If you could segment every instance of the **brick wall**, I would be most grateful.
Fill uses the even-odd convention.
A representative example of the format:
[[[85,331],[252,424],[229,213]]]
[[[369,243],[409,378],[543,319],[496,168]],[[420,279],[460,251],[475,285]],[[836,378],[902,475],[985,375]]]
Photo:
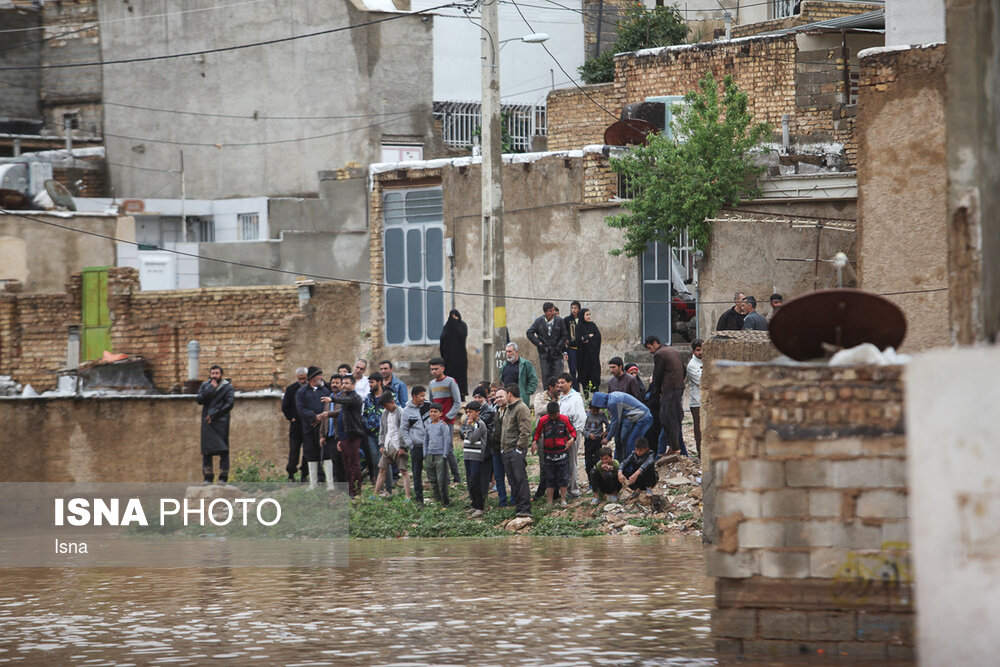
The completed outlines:
[[[611,168],[607,154],[593,153],[584,153],[583,161],[584,165],[584,184],[583,203],[588,204],[596,204],[605,203],[618,196],[618,176]]]
[[[220,364],[239,390],[255,390],[285,386],[295,366],[352,362],[358,351],[359,288],[356,284],[320,283],[313,288],[313,299],[301,310],[296,286],[249,287],[140,292],[137,272],[130,268],[113,268],[109,270],[109,306],[113,351],[144,357],[150,361],[155,386],[162,391],[173,391],[187,379],[187,342],[193,339],[200,341],[202,374],[212,363]],[[0,373],[41,390],[54,388],[55,370],[65,365],[68,327],[81,322],[80,275],[74,274],[64,295],[0,294]]]
[[[881,3],[856,3],[828,2],[820,0],[804,0],[801,4],[799,14],[789,17],[737,26],[733,26],[730,35],[734,38],[756,35],[771,31],[791,28],[797,26],[831,19],[843,16],[853,15],[885,8]]]
[[[716,536],[706,553],[708,573],[717,579],[712,626],[717,651],[756,657],[814,655],[847,656],[854,659],[913,659],[912,575],[909,562],[906,455],[901,367],[832,368],[825,365],[718,364],[714,368],[709,391],[712,419],[706,431],[707,456],[717,492],[705,501],[712,504]]]
[[[561,89],[550,92],[547,99],[548,137],[547,149],[551,151],[577,149],[588,144],[604,144],[604,130],[615,122],[621,111],[622,106],[613,82],[584,86],[583,90],[576,88]],[[606,111],[601,106],[615,114],[614,117]]]

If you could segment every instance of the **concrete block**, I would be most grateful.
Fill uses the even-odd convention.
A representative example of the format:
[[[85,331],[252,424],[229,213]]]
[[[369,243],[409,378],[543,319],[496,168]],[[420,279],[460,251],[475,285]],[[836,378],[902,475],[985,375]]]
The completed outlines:
[[[830,463],[821,459],[805,459],[807,460],[785,461],[785,472],[787,485],[793,487],[823,487],[828,486],[832,468]]]
[[[881,538],[883,544],[887,543],[906,544],[910,544],[909,529],[909,520],[902,520],[900,521],[884,521],[881,528],[882,534]]]
[[[857,550],[865,550],[880,549],[882,545],[882,530],[880,526],[866,525],[857,519],[851,522],[843,525],[843,538],[832,546],[834,546]]]
[[[740,462],[741,484],[745,489],[756,489],[779,488],[784,486],[784,466],[782,462],[761,460],[745,460]]]
[[[821,490],[810,490],[808,493],[809,515],[813,517],[839,517],[841,512],[842,502],[842,497],[841,493],[837,491]]]
[[[810,571],[810,558],[808,553],[804,552],[780,551],[766,551],[761,554],[760,572],[763,576],[773,578],[787,578],[792,579],[809,577]]]
[[[890,662],[913,663],[915,660],[915,647],[911,646],[904,646],[888,645],[888,658]]]
[[[761,514],[761,497],[759,493],[751,491],[736,492],[730,491],[719,491],[716,496],[716,505],[715,512],[717,517],[722,517],[741,512],[746,518],[759,518]]]
[[[757,611],[753,609],[713,609],[711,617],[711,629],[713,636],[729,638],[752,638],[757,636]]]
[[[760,634],[761,638],[770,639],[806,639],[808,635],[808,625],[806,612],[759,610]]]
[[[720,655],[742,655],[743,651],[743,642],[738,639],[715,639],[714,644],[715,652]]]
[[[881,461],[882,467],[882,486],[892,488],[906,488],[908,479],[907,472],[907,465],[905,459],[888,458]]]
[[[838,461],[833,463],[833,486],[837,488],[872,488],[881,486],[881,462],[876,459],[860,459],[849,461]]]
[[[857,516],[869,518],[907,518],[906,494],[894,491],[875,490],[862,492],[857,500],[856,511]]]
[[[837,644],[833,642],[809,642],[802,640],[765,640],[743,640],[743,655],[748,658],[775,658],[798,657],[816,655],[822,650],[827,657],[836,655]],[[750,664],[770,664],[772,663],[753,660]]]
[[[860,438],[842,438],[833,440],[821,440],[816,442],[814,451],[817,456],[838,457],[856,457],[862,454],[862,443]]]
[[[915,618],[913,614],[899,613],[858,613],[858,620],[857,639],[861,641],[881,641],[906,644],[912,644],[914,637],[914,626]]]
[[[738,529],[738,541],[740,549],[757,548],[780,548],[785,546],[785,524],[773,521],[750,520],[742,522]]]
[[[815,640],[849,641],[855,639],[855,635],[857,623],[856,614],[849,612],[841,612],[821,611],[821,612],[807,612],[808,630],[808,639]]]
[[[808,493],[804,490],[789,490],[766,491],[761,496],[761,516],[765,518],[805,516],[808,510]]]
[[[811,577],[818,578],[829,579],[833,578],[841,567],[847,562],[848,554],[848,549],[831,547],[829,548],[817,548],[812,550],[809,555],[809,573]]]
[[[760,569],[759,560],[759,552],[753,551],[743,551],[732,554],[726,554],[710,548],[706,550],[706,572],[708,576],[720,578],[747,578],[759,573]]]

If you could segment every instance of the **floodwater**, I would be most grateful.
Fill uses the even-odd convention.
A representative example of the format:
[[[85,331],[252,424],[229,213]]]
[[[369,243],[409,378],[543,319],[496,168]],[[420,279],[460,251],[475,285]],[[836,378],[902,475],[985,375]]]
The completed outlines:
[[[0,663],[97,665],[198,664],[213,660],[234,664],[528,665],[714,665],[709,634],[712,584],[705,574],[700,540],[675,536],[648,537],[391,540],[354,540],[350,546],[350,567],[330,569],[9,569],[0,571]]]

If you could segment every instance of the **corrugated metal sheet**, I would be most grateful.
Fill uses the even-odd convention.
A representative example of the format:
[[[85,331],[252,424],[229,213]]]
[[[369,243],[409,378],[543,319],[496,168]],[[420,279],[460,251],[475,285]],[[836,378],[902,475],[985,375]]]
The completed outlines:
[[[804,32],[852,30],[856,29],[873,30],[885,30],[885,9],[880,9],[869,12],[826,20],[763,33],[759,36],[785,35]]]

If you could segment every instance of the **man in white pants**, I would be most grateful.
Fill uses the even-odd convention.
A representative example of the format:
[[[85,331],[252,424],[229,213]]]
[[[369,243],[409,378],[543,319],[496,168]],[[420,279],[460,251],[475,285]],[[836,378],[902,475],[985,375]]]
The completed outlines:
[[[578,479],[578,459],[586,418],[586,411],[583,399],[580,393],[572,388],[572,374],[563,372],[557,379],[557,386],[560,414],[565,415],[570,421],[577,434],[569,448],[570,476],[570,482],[566,495],[571,498],[576,498],[581,496]]]

